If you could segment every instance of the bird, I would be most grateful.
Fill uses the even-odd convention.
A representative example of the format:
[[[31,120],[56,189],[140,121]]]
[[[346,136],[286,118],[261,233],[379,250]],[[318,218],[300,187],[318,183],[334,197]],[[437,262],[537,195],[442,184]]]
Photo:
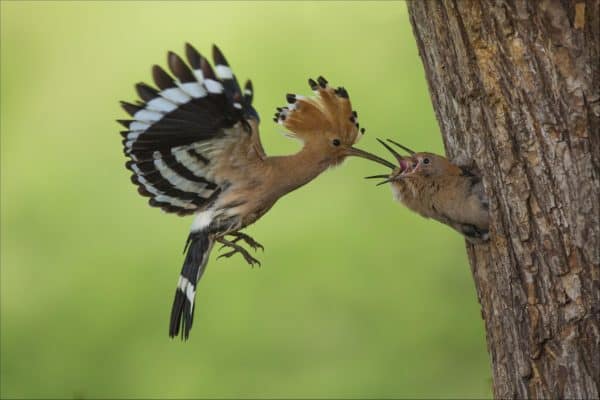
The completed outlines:
[[[134,85],[140,100],[135,103],[121,102],[122,107],[131,118],[117,121],[126,128],[121,134],[127,169],[131,172],[131,179],[140,194],[149,198],[148,204],[167,213],[194,217],[184,247],[185,256],[172,305],[169,326],[169,336],[188,340],[193,321],[197,285],[205,270],[213,246],[218,243],[228,250],[218,258],[240,254],[250,266],[261,264],[242,246],[243,242],[255,251],[265,247],[241,230],[255,222],[272,208],[278,199],[311,181],[330,167],[338,165],[348,156],[362,157],[392,167],[388,161],[352,146],[365,134],[365,129],[360,127],[357,113],[352,108],[348,92],[344,87],[333,88],[323,76],[307,80],[313,92],[312,97],[287,93],[287,106],[278,107],[273,120],[286,131],[286,135],[301,141],[303,146],[297,153],[283,156],[270,156],[265,153],[259,135],[259,116],[252,104],[254,89],[250,80],[241,88],[233,71],[220,49],[213,44],[212,55],[214,66],[190,44],[185,43],[185,60],[170,50],[167,55],[167,63],[172,75],[156,64],[152,68],[153,86],[143,83]]]
[[[393,167],[391,174],[383,174],[365,177],[368,179],[383,179],[378,185],[389,183],[391,187],[394,198],[408,208],[424,217],[436,220],[448,226],[462,234],[470,242],[476,244],[486,242],[489,238],[489,201],[484,189],[481,177],[475,169],[471,167],[456,165],[443,156],[427,152],[416,152],[391,139],[386,139],[392,144],[407,152],[410,156],[403,156],[384,141],[377,139],[394,157],[399,165]]]

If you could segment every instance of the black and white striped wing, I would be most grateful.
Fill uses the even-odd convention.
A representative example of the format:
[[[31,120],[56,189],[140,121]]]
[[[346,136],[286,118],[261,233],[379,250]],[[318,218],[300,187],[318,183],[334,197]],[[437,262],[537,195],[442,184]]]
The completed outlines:
[[[221,189],[211,171],[211,156],[221,145],[235,140],[235,135],[252,135],[247,119],[258,119],[258,115],[252,106],[252,85],[248,80],[243,95],[236,78],[219,49],[213,45],[214,72],[209,62],[190,45],[186,43],[186,56],[189,66],[176,53],[168,52],[168,65],[175,78],[156,65],[152,68],[153,78],[157,88],[141,83],[136,85],[137,92],[141,100],[134,104],[122,102],[122,106],[131,116],[131,120],[119,120],[128,129],[122,132],[125,155],[129,158],[126,167],[133,172],[132,180],[138,187],[139,193],[150,198],[148,203],[165,211],[184,215],[196,212],[218,195]]]

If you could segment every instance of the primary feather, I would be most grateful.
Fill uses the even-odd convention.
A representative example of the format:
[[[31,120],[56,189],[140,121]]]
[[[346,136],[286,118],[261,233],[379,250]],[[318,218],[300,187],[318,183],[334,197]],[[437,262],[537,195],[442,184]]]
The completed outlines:
[[[123,109],[132,116],[131,120],[119,121],[129,129],[123,133],[124,151],[129,160],[125,166],[133,172],[132,181],[138,186],[140,194],[150,197],[149,205],[182,215],[195,213],[221,190],[211,175],[209,153],[218,147],[227,129],[250,118],[257,119],[258,115],[251,104],[252,97],[242,95],[236,79],[219,49],[215,46],[213,50],[218,76],[214,73],[209,62],[190,45],[186,43],[186,54],[190,67],[174,52],[168,52],[167,61],[174,78],[158,65],[152,69],[156,89],[144,83],[135,86],[141,101],[140,105],[122,102]]]

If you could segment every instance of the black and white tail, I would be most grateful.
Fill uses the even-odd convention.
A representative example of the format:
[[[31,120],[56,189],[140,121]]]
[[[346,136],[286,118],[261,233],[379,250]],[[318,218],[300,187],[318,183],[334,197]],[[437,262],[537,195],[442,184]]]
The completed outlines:
[[[187,240],[186,246],[187,252],[176,289],[175,296],[171,312],[169,332],[170,337],[178,336],[181,331],[181,338],[187,340],[192,326],[194,313],[194,303],[197,284],[201,277],[205,269],[213,243],[207,232],[200,231],[190,233]]]

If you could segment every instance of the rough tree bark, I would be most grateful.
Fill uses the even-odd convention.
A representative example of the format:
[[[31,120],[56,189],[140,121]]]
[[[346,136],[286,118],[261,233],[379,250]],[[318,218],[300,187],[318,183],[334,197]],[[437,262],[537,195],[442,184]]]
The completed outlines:
[[[488,350],[491,356],[494,395],[498,398],[598,398],[600,391],[600,132],[600,0],[566,0],[485,0],[479,1],[442,0],[408,2],[409,14],[425,71],[433,104],[449,157],[459,162],[475,164],[482,171],[485,186],[491,202],[491,241],[484,245],[466,245],[486,329]]]

